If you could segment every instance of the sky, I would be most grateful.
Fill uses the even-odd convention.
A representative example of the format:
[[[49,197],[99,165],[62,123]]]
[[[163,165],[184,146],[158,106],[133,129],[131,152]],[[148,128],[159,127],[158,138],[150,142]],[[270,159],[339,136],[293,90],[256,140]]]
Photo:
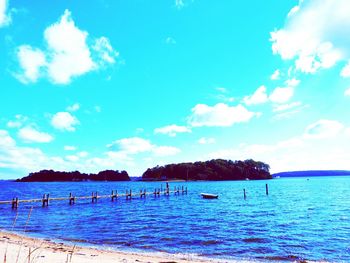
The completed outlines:
[[[255,159],[269,164],[272,172],[320,169],[350,169],[350,7],[349,0],[272,0],[220,1],[198,0],[93,0],[88,2],[83,0],[0,0],[0,179],[18,178],[43,169],[89,172],[95,172],[108,169],[125,170],[132,176],[140,176],[147,168],[170,163],[201,161],[219,158],[235,160]]]

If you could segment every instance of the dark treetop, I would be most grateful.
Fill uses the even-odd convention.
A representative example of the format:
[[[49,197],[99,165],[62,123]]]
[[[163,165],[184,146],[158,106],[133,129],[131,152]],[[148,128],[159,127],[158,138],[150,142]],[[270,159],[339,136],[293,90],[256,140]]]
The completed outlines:
[[[252,180],[267,179],[271,179],[272,177],[269,172],[269,165],[259,161],[255,161],[251,159],[243,161],[235,161],[219,159],[203,162],[187,163],[171,164],[163,166],[157,166],[153,168],[149,168],[142,176],[142,180],[174,180],[178,179],[185,180],[242,180],[248,179]]]
[[[79,171],[69,172],[65,172],[49,170],[42,170],[42,171],[31,173],[26,177],[17,180],[17,182],[43,182],[66,181],[130,181],[129,174],[125,171],[120,171],[122,172],[112,170],[108,170],[102,171],[96,174],[92,174],[80,173]]]

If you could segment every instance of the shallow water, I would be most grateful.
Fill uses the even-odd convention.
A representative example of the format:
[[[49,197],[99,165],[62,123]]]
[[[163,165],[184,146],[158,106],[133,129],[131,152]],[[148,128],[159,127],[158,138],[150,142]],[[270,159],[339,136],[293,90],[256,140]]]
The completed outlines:
[[[162,252],[188,254],[214,258],[283,261],[291,261],[300,259],[315,260],[325,260],[333,262],[350,262],[350,177],[334,177],[288,178],[265,181],[195,182],[170,183],[171,188],[184,185],[188,187],[188,195],[152,197],[142,199],[136,198],[127,202],[123,197],[112,203],[109,199],[98,200],[94,205],[90,200],[78,200],[75,205],[69,206],[67,201],[52,201],[48,207],[42,208],[40,203],[35,202],[26,232],[30,235],[72,242],[123,250],[132,250],[148,252]],[[26,183],[0,182],[0,200],[9,200],[16,196],[22,199],[41,198],[43,193],[50,193],[50,197],[59,197],[68,196],[71,191],[77,196],[90,195],[93,190],[101,194],[110,194],[112,189],[124,194],[127,188],[137,192],[142,188],[153,191],[155,187],[160,187],[160,183],[126,182],[85,182],[63,183]],[[31,205],[20,205],[16,213],[9,205],[0,205],[0,228],[10,230],[18,211],[18,218],[14,231],[23,232]],[[218,200],[205,200],[200,197],[201,192],[220,194]],[[265,183],[269,183],[269,196],[265,195]],[[247,200],[243,199],[243,187],[247,192]]]

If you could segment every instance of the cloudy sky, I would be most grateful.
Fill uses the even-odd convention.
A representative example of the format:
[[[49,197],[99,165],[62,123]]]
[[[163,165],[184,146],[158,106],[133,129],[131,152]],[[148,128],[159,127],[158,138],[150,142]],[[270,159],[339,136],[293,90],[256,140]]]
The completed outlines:
[[[215,1],[193,0],[97,0],[93,1],[43,0],[0,0],[0,179],[17,178],[41,169],[72,170],[91,172],[107,169],[125,169],[133,176],[140,176],[145,169],[160,164],[221,158],[234,160],[251,158],[269,163],[272,172],[307,169],[350,169],[350,2],[346,0],[279,0]]]

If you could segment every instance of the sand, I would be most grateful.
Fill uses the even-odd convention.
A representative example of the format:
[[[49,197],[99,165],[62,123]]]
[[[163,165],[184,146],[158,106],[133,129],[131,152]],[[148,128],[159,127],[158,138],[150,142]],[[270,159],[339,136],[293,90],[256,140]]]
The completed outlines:
[[[132,262],[142,263],[151,262],[161,262],[165,263],[176,262],[180,263],[185,262],[229,262],[225,261],[194,258],[185,254],[182,256],[163,253],[154,255],[137,253],[103,250],[86,247],[72,246],[62,243],[53,242],[49,240],[28,237],[6,232],[0,232],[0,263],[26,263],[30,262],[37,263],[82,263],[99,262],[112,263],[121,262],[125,263]],[[6,255],[6,262],[5,259],[5,253]]]

